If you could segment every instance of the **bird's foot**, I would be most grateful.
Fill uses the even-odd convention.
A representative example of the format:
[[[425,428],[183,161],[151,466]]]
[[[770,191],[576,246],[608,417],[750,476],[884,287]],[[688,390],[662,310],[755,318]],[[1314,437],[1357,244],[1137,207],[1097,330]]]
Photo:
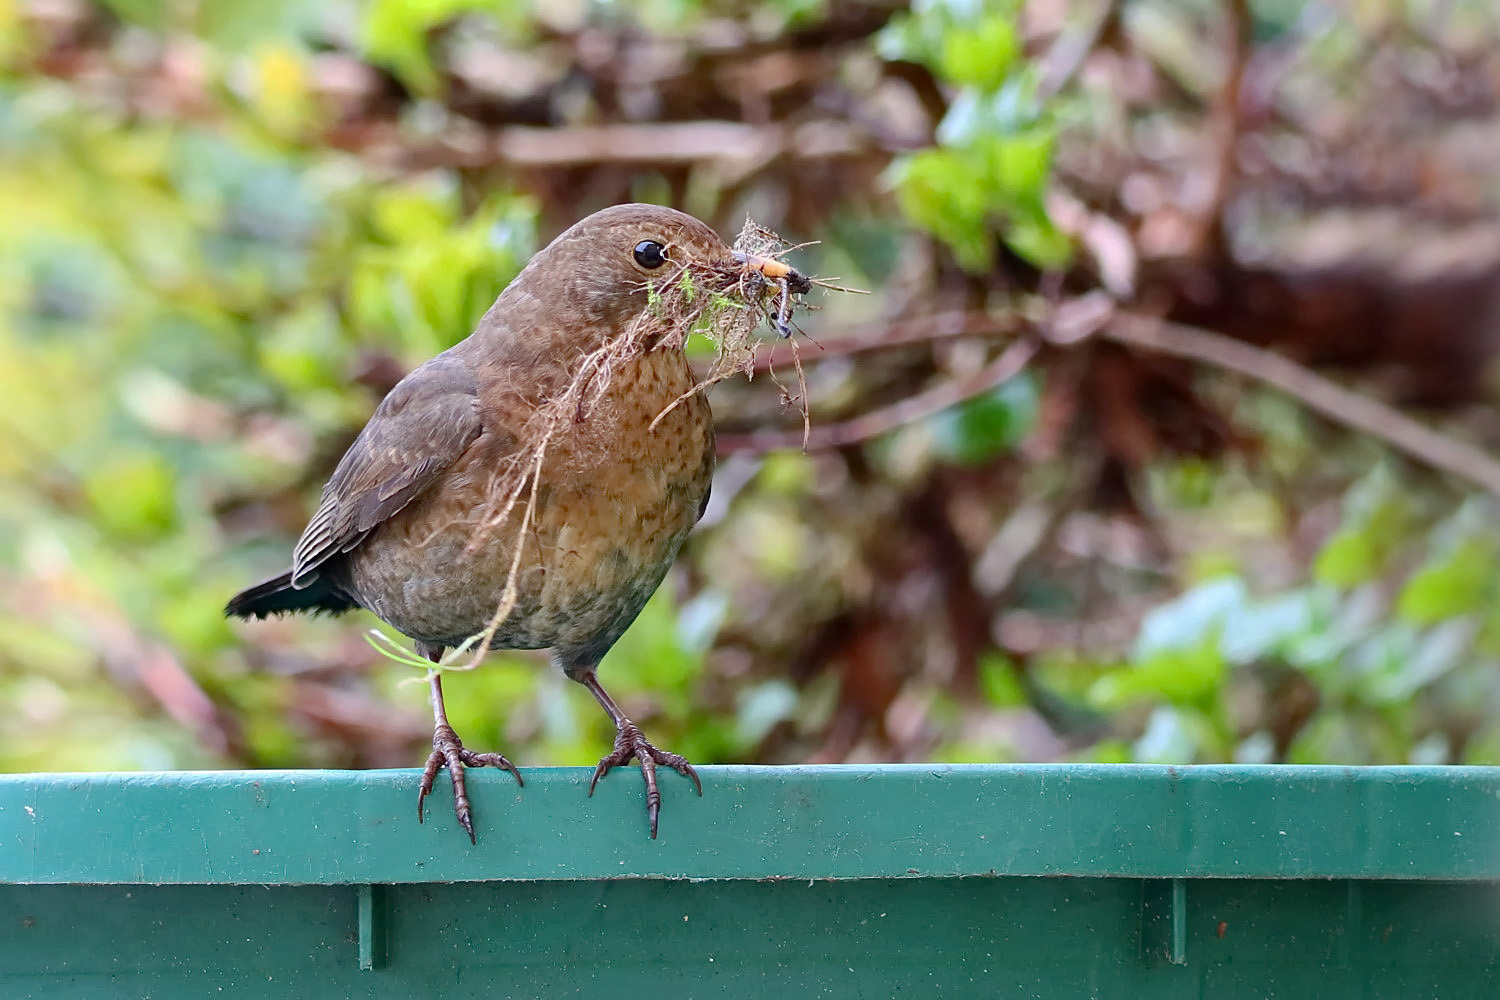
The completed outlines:
[[[647,790],[646,796],[651,838],[656,839],[661,798],[656,778],[656,769],[658,765],[672,768],[692,781],[699,795],[702,796],[702,785],[695,769],[685,758],[677,754],[657,749],[646,740],[637,726],[626,720],[619,725],[613,751],[600,760],[588,790],[591,797],[600,778],[613,768],[629,763],[633,758],[638,760]]]
[[[434,727],[433,750],[426,763],[420,783],[418,806],[419,823],[423,821],[423,805],[425,797],[432,791],[437,772],[446,765],[452,781],[455,813],[459,822],[468,834],[472,842],[477,842],[473,825],[470,804],[466,791],[464,768],[490,766],[507,770],[514,776],[520,786],[524,786],[524,780],[515,766],[500,753],[476,753],[464,747],[452,728],[444,723]]]

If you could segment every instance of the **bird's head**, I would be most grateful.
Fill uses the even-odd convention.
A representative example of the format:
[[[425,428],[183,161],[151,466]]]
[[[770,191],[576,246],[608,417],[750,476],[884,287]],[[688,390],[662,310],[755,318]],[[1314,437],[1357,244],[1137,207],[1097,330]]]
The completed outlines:
[[[576,329],[586,325],[605,331],[618,331],[652,305],[652,296],[682,281],[723,285],[703,291],[736,289],[741,296],[758,296],[783,287],[792,294],[806,293],[811,286],[807,278],[785,263],[769,257],[731,249],[714,230],[692,216],[670,208],[643,204],[625,204],[601,210],[573,225],[533,258],[505,293],[502,303],[524,310],[529,300],[547,304],[553,318],[561,326]]]

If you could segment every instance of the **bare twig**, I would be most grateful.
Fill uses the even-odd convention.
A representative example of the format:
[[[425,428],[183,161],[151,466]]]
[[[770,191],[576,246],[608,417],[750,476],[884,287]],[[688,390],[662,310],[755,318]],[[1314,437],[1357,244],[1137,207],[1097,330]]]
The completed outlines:
[[[787,154],[802,160],[856,155],[874,145],[871,137],[845,122],[821,120],[795,126],[755,125],[729,121],[611,124],[562,128],[514,126],[500,130],[494,139],[494,156],[503,162],[526,167],[570,166],[602,162],[617,163],[667,163],[730,160],[768,161]]]
[[[1383,440],[1417,462],[1472,484],[1500,498],[1500,462],[1482,449],[1431,428],[1380,401],[1345,388],[1286,357],[1210,331],[1138,315],[1119,314],[1092,335],[1135,347],[1193,360],[1259,380],[1293,396],[1309,408],[1342,425]],[[1021,340],[968,380],[943,384],[890,406],[842,422],[813,428],[807,440],[807,450],[834,448],[870,439],[906,423],[923,418],[996,386],[1023,368],[1037,348],[1030,340]],[[953,312],[891,324],[880,335],[837,339],[825,343],[822,358],[961,337],[1011,333],[1028,324],[1018,315],[999,316],[984,312]],[[799,447],[801,433],[768,431],[719,437],[719,453],[762,452]],[[756,360],[757,372],[788,359],[780,348]]]
[[[811,433],[811,422],[808,398],[807,381],[796,342],[792,340],[794,366],[798,380],[798,400],[803,420],[803,427],[802,448],[804,452],[808,449]]]
[[[1041,77],[1037,87],[1037,100],[1046,101],[1057,95],[1073,79],[1097,44],[1104,30],[1118,14],[1117,0],[1105,0],[1082,26],[1063,32],[1038,62],[1041,68]]]
[[[819,341],[816,361],[873,351],[967,337],[982,337],[1014,334],[1026,324],[1017,314],[953,311],[912,319],[893,322],[876,332]],[[795,345],[788,341],[775,345],[773,349],[757,356],[750,371],[762,375],[777,366],[794,363]]]
[[[1122,315],[1097,332],[1097,336],[1143,349],[1194,360],[1256,379],[1281,390],[1331,420],[1383,440],[1417,462],[1472,484],[1500,498],[1500,462],[1483,450],[1424,425],[1387,404],[1345,388],[1286,357],[1210,331],[1139,316]]]
[[[1225,255],[1224,213],[1238,177],[1237,158],[1240,136],[1244,127],[1241,95],[1245,72],[1253,51],[1253,23],[1248,0],[1230,0],[1225,6],[1227,15],[1226,29],[1227,67],[1223,83],[1211,109],[1208,132],[1212,140],[1212,154],[1207,165],[1212,186],[1205,211],[1196,220],[1195,256],[1207,253],[1216,258]]]
[[[893,404],[845,421],[796,432],[767,431],[741,435],[721,435],[718,440],[718,453],[751,452],[760,453],[802,447],[807,451],[838,448],[868,440],[910,423],[923,419],[992,389],[1020,373],[1039,349],[1039,343],[1029,338],[1015,341],[986,366],[965,379],[943,383]]]

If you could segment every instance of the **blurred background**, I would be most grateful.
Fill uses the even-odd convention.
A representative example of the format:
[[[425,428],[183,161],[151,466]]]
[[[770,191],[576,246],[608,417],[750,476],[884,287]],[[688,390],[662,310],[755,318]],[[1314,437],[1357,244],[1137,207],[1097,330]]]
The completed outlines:
[[[699,762],[1044,761],[1500,763],[1500,465],[1488,453],[1500,443],[1500,16],[1492,0],[931,0],[913,5],[849,0],[344,0],[0,0],[0,770],[416,766],[427,753],[431,721],[418,672],[380,657],[362,638],[372,616],[230,625],[220,611],[232,592],[282,567],[328,473],[380,398],[406,370],[461,338],[532,251],[587,212],[628,199],[675,204],[732,236],[748,216],[798,243],[797,266],[873,294],[812,296],[800,345],[812,421],[806,451],[788,346],[763,347],[768,376],[715,389],[722,455],[711,508],[667,583],[603,666],[611,690],[657,742]],[[449,716],[470,747],[502,750],[521,764],[592,764],[609,744],[611,727],[586,694],[530,654],[509,654],[449,680]]]

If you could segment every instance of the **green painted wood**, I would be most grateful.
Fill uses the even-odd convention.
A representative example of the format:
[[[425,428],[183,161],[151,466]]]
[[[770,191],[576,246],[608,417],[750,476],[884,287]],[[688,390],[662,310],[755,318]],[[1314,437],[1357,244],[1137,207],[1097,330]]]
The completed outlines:
[[[420,884],[388,888],[390,957],[372,972],[359,969],[357,886],[0,886],[0,997],[81,1000],[198,997],[309,1000],[324,998],[502,997],[699,998],[883,997],[1078,1000],[1311,1000],[1494,1000],[1500,967],[1495,884],[1365,882],[1359,920],[1347,917],[1348,883],[1316,880],[1194,880],[1187,895],[1185,965],[1145,961],[1140,951],[1139,879],[1004,878],[705,882],[633,880]]]
[[[978,766],[704,767],[701,799],[677,775],[666,774],[660,839],[647,838],[641,781],[627,769],[612,774],[587,798],[588,769],[530,768],[524,790],[503,773],[469,772],[480,842],[471,846],[449,812],[442,778],[425,824],[415,821],[416,771],[0,775],[0,883],[257,884],[382,884],[543,879],[676,878],[709,879],[851,879],[1001,875],[1153,878],[1324,878],[1462,880],[1500,879],[1500,769],[1078,765]]]
[[[1141,910],[1141,954],[1149,963],[1158,964],[1187,965],[1188,916],[1187,881],[1183,879],[1153,879],[1144,881]]]
[[[359,968],[368,971],[384,965],[386,946],[386,917],[388,906],[385,900],[386,887],[364,884],[356,886],[357,911],[357,932]]]
[[[0,775],[0,997],[64,1000],[193,996],[237,998],[409,997],[763,997],[1208,998],[1323,997],[1335,1000],[1490,999],[1500,978],[1500,769],[1073,766],[893,767],[703,768],[703,799],[669,774],[660,840],[648,840],[639,778],[613,774],[589,800],[586,769],[532,769],[522,790],[502,774],[470,773],[481,842],[470,846],[439,797],[426,825],[415,822],[415,771]]]

